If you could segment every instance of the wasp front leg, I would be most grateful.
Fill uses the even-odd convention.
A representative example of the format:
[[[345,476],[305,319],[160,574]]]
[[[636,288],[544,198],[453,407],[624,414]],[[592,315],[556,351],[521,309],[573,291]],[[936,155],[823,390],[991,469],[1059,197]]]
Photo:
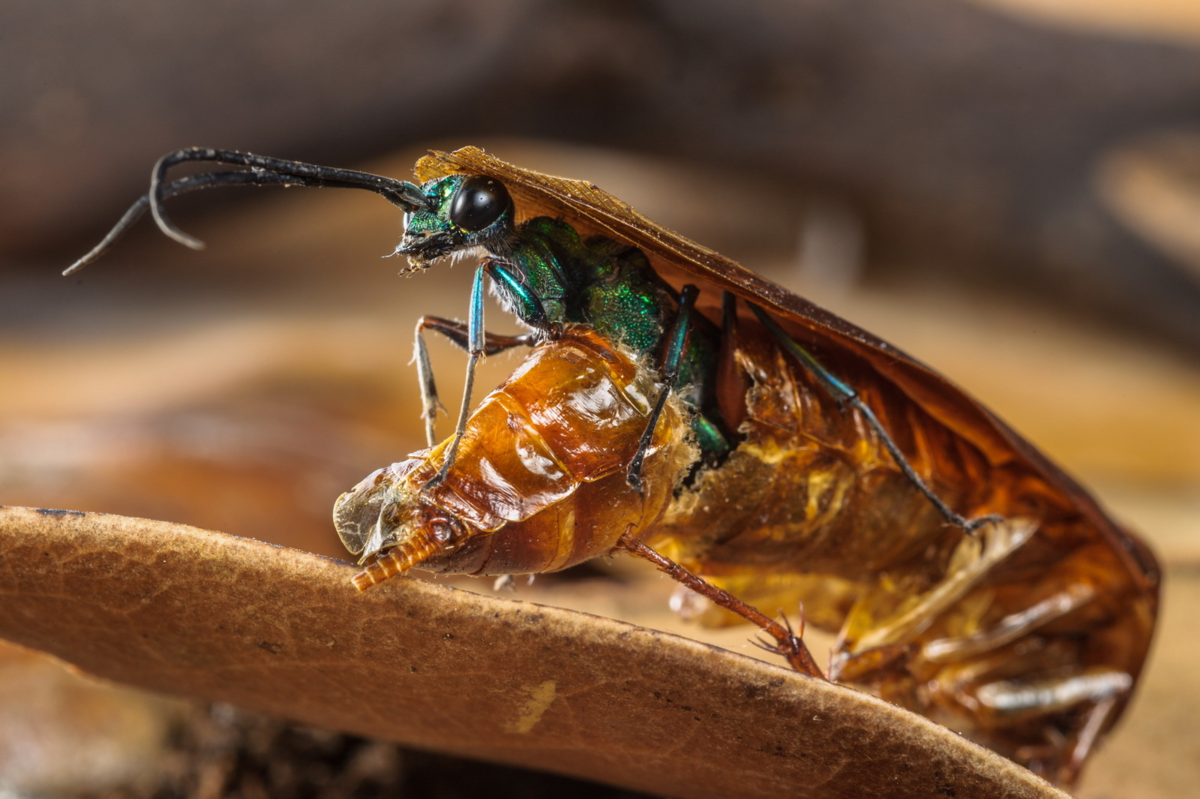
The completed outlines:
[[[427,329],[442,334],[453,344],[463,350],[469,352],[469,328],[465,323],[434,316],[422,316],[416,325],[414,360],[417,366],[423,407],[422,416],[425,422],[427,444],[431,447],[436,445],[435,428],[436,413],[440,409],[445,410],[439,399],[431,362],[423,334]],[[490,356],[520,346],[534,346],[538,341],[538,335],[531,333],[518,336],[508,336],[484,331],[484,354]]]
[[[505,296],[518,298],[525,309],[522,319],[534,329],[534,340],[552,339],[561,333],[561,325],[550,321],[541,298],[528,287],[519,272],[515,271],[512,264],[496,258],[486,258],[476,270],[472,286],[465,340],[468,359],[462,400],[453,438],[445,453],[441,469],[426,483],[429,488],[442,482],[454,463],[459,445],[465,431],[470,410],[475,371],[478,361],[488,354],[484,324],[484,279],[489,276]]]

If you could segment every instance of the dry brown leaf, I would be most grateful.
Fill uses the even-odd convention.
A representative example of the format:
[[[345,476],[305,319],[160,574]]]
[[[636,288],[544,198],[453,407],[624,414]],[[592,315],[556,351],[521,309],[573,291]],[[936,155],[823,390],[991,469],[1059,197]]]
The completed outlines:
[[[562,773],[672,796],[859,797],[863,796],[1064,797],[1029,772],[918,716],[857,692],[689,640],[586,614],[480,595],[414,580],[395,580],[361,595],[349,584],[350,565],[299,551],[175,524],[93,513],[4,508],[0,510],[0,637],[45,650],[97,675],[164,692],[223,701],[310,724],[401,742],[407,745]]]

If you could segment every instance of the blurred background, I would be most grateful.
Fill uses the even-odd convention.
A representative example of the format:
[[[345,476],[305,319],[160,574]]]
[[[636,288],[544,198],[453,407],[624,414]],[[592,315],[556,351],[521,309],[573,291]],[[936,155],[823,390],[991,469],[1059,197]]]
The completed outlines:
[[[68,279],[58,273],[91,247],[147,185],[151,165],[166,151],[193,145],[238,149],[408,178],[424,150],[474,144],[523,167],[594,181],[652,218],[710,246],[886,338],[960,383],[1093,489],[1108,507],[1151,540],[1168,571],[1160,637],[1133,708],[1086,776],[1081,796],[1200,796],[1200,686],[1194,616],[1200,585],[1200,6],[1190,0],[815,0],[791,2],[468,0],[338,4],[325,0],[256,3],[119,0],[103,4],[9,0],[0,14],[0,503],[97,510],[178,521],[339,556],[328,515],[333,499],[365,475],[423,445],[410,332],[420,314],[466,316],[467,271],[442,267],[402,283],[390,254],[401,229],[400,212],[368,193],[222,190],[173,202],[174,221],[209,245],[202,253],[182,249],[143,221],[102,261]],[[160,757],[171,716],[159,700],[87,685],[148,719],[129,748],[111,747],[113,710],[80,715],[72,677],[24,652],[0,649],[0,693],[14,712],[0,729],[0,790],[76,796],[80,785],[119,785]],[[669,585],[590,571],[522,587],[518,595],[704,636],[663,611]],[[464,359],[451,346],[432,345],[444,398],[457,398]],[[480,386],[497,384],[517,361],[492,358]],[[109,748],[69,770],[62,761],[100,740]],[[753,655],[741,630],[717,640]],[[512,330],[493,307],[488,328]]]

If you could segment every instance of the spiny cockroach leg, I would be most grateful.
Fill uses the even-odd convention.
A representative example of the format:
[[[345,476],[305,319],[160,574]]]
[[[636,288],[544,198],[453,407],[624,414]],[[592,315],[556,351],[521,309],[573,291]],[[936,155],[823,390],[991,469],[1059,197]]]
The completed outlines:
[[[731,611],[759,627],[776,642],[774,646],[759,644],[763,648],[780,655],[796,670],[809,676],[823,678],[823,674],[802,639],[793,632],[789,625],[778,622],[720,588],[709,583],[635,538],[626,529],[614,548],[647,560],[669,576],[719,606]]]

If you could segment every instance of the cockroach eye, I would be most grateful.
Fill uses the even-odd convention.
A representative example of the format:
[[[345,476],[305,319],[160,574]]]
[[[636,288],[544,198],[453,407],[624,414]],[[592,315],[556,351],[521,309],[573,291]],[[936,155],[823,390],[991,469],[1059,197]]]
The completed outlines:
[[[511,207],[512,201],[507,189],[498,181],[492,178],[481,176],[474,176],[466,179],[457,191],[452,201],[449,213],[450,222],[467,232],[476,232],[484,229],[501,217],[503,213]]]
[[[434,539],[443,546],[444,550],[448,552],[457,548],[459,542],[457,540],[457,531],[450,525],[444,522],[438,521],[433,521],[430,526],[430,531]]]

